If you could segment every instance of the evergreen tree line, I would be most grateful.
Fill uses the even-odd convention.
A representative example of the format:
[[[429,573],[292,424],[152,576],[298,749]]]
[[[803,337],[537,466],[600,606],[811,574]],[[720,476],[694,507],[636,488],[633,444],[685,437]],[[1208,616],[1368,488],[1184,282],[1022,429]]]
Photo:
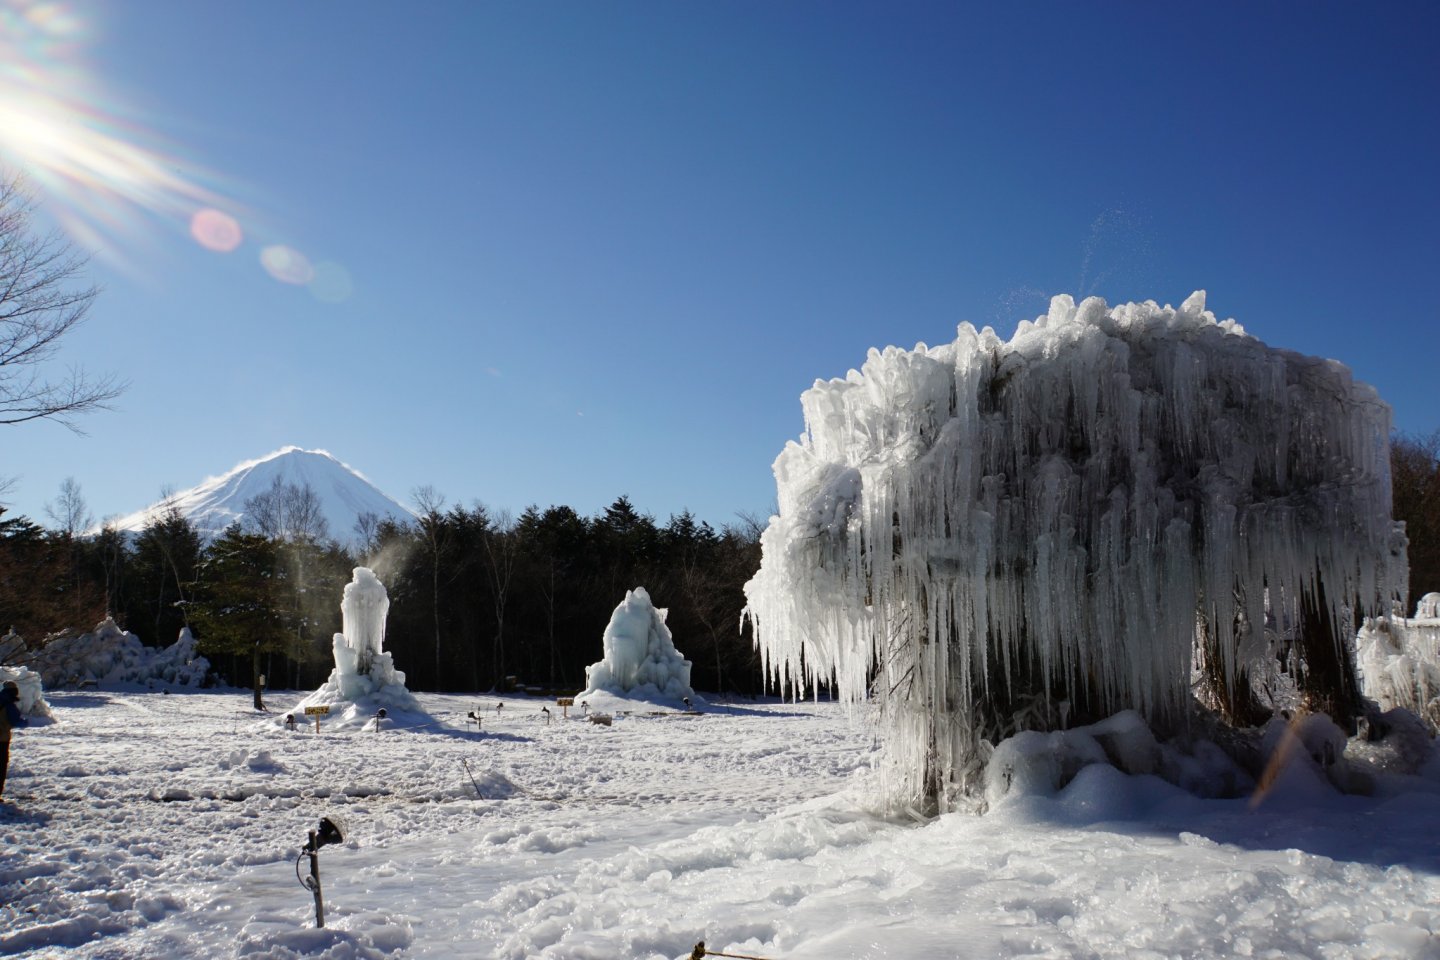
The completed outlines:
[[[0,517],[0,630],[9,625],[33,648],[47,636],[86,631],[108,614],[150,646],[170,644],[189,626],[222,681],[246,687],[262,672],[271,687],[309,688],[321,683],[332,667],[332,636],[341,629],[340,600],[355,565],[370,566],[385,583],[390,599],[386,646],[412,689],[448,691],[506,689],[510,682],[573,691],[584,685],[584,668],[602,658],[602,631],[626,590],[643,585],[667,615],[677,646],[693,664],[692,685],[701,690],[754,694],[764,687],[749,631],[741,632],[742,586],[759,566],[759,523],[747,519],[718,531],[686,512],[661,525],[622,496],[596,517],[584,517],[568,506],[529,507],[518,518],[477,505],[448,507],[428,488],[417,493],[421,511],[413,524],[362,516],[353,547],[329,537],[312,490],[278,485],[270,493],[246,502],[246,525],[233,525],[207,544],[177,508],[162,509],[138,535],[109,529],[85,536],[88,518],[72,517],[48,529],[24,517]]]

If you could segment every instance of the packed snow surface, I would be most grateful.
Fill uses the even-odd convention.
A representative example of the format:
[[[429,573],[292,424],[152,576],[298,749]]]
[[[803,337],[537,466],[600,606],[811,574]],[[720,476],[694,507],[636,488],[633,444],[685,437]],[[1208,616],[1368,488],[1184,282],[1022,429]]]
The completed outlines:
[[[1390,519],[1389,408],[1341,364],[1267,347],[1232,321],[1218,322],[1198,291],[1178,308],[1055,297],[1047,315],[1021,324],[1010,341],[963,323],[951,345],[871,351],[861,371],[816,384],[801,397],[807,431],[774,461],[780,509],[762,536],[763,566],[745,589],[764,659],[781,680],[807,685],[834,679],[840,696],[855,702],[875,693],[883,707],[889,792],[903,802],[958,788],[973,793],[989,746],[1028,712],[1063,727],[1066,708],[1085,706],[1092,717],[1130,708],[1153,720],[1183,718],[1189,707],[1198,645],[1214,697],[1223,699],[1281,655],[1266,615],[1293,621],[1303,599],[1344,629],[1353,603],[1386,610],[1404,569],[1403,539]]]
[[[318,497],[330,537],[344,543],[354,538],[356,519],[366,513],[405,524],[413,520],[413,513],[370,483],[363,475],[327,452],[290,446],[258,459],[241,463],[220,477],[213,477],[162,502],[113,522],[117,529],[137,532],[172,504],[206,538],[217,537],[229,524],[245,521],[245,501],[270,492],[275,481],[295,487],[309,486]]]
[[[350,960],[388,956],[574,960],[683,958],[700,939],[712,950],[786,960],[945,957],[986,958],[1432,958],[1440,956],[1440,803],[1428,780],[1384,782],[1371,797],[1339,795],[1304,750],[1268,792],[1236,800],[1207,800],[1091,757],[1064,787],[1017,788],[984,816],[950,814],[924,823],[875,817],[857,802],[874,760],[872,734],[834,703],[712,703],[704,716],[617,716],[609,728],[540,712],[543,701],[507,697],[504,712],[488,697],[419,694],[436,727],[291,732],[254,719],[247,691],[181,693],[60,691],[52,694],[55,723],[17,730],[0,822],[0,955],[87,960],[174,957]],[[320,852],[328,927],[315,930],[312,896],[296,881],[295,862],[308,830],[332,813],[347,820],[347,840]],[[1146,752],[1146,735],[1129,717],[1083,736],[1132,759]],[[1095,751],[1077,738],[1063,756]],[[270,692],[275,708],[293,709],[282,692]],[[464,713],[484,716],[478,732]]]
[[[675,705],[698,700],[690,685],[691,663],[678,652],[666,623],[666,610],[655,607],[647,591],[642,586],[630,591],[615,609],[602,637],[603,660],[587,668],[586,690],[578,697],[601,710],[625,709],[635,701],[654,702]]]

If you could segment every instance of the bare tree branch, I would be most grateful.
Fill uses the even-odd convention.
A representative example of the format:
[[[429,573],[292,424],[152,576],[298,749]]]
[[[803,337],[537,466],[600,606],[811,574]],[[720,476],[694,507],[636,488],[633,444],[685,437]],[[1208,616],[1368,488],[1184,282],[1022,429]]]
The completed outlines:
[[[96,377],[75,366],[56,376],[46,365],[58,351],[63,338],[84,321],[99,289],[82,281],[86,261],[58,234],[39,235],[32,232],[33,200],[17,176],[0,174],[0,424],[13,424],[43,419],[54,420],[81,434],[75,420],[81,415],[108,407],[126,386],[110,375]]]

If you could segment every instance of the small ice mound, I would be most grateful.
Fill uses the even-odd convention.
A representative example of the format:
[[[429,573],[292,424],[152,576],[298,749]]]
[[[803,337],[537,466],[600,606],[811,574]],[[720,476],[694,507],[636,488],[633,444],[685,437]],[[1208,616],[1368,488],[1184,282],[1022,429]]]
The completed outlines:
[[[467,767],[472,779],[472,785],[479,798],[489,800],[509,799],[522,793],[519,787],[505,775],[497,771],[476,769],[472,767]]]
[[[1363,771],[1410,776],[1429,776],[1433,779],[1440,779],[1440,752],[1423,720],[1410,710],[1399,707],[1365,717],[1361,722],[1360,736],[1350,741],[1345,756]]]
[[[297,960],[304,957],[321,957],[325,960],[381,960],[409,947],[415,937],[409,919],[380,912],[343,913],[331,906],[327,913],[325,928],[297,928],[293,916],[271,913],[256,914],[241,928],[235,950],[235,957],[256,960]]]
[[[655,704],[681,710],[700,701],[690,685],[691,663],[680,654],[665,623],[667,610],[655,607],[644,587],[635,587],[615,609],[602,637],[604,659],[586,669],[586,690],[577,696],[577,702],[588,702],[592,710],[623,712]]]
[[[1347,738],[1328,716],[1321,714],[1298,714],[1289,720],[1278,714],[1263,728],[1261,746],[1267,761],[1252,799],[1252,805],[1311,806],[1330,802],[1349,778],[1349,766],[1344,757]]]
[[[1139,713],[1128,709],[1092,725],[1045,733],[1027,730],[1004,740],[995,749],[985,768],[984,798],[991,809],[1005,801],[1025,797],[1055,797],[1064,791],[1074,809],[1099,808],[1083,799],[1098,786],[1114,781],[1110,775],[1088,769],[1093,766],[1105,766],[1127,780],[1155,781],[1147,788],[1132,784],[1126,789],[1141,790],[1134,802],[1152,803],[1178,792],[1159,783],[1164,782],[1195,796],[1236,796],[1248,792],[1252,782],[1218,746],[1201,741],[1183,747],[1175,742],[1160,744]],[[1317,727],[1314,738],[1323,737]],[[1116,814],[1124,814],[1120,804]]]
[[[305,714],[306,707],[327,706],[331,711],[321,716],[321,729],[329,732],[432,728],[438,727],[439,721],[423,709],[412,693],[402,685],[388,685],[353,699],[343,698],[333,684],[328,681],[321,688],[308,696],[286,714],[293,716],[298,729],[303,731],[308,722],[313,730],[315,716]],[[268,725],[284,724],[284,715],[266,721]]]
[[[230,769],[243,767],[252,772],[263,773],[283,773],[286,769],[269,751],[263,750],[253,751],[233,750],[224,758],[218,764],[221,769]]]
[[[48,719],[52,718],[52,712],[48,703],[44,700],[43,691],[42,675],[27,667],[13,664],[0,666],[0,682],[14,682],[19,690],[20,697],[17,705],[23,715],[30,719],[43,718]]]

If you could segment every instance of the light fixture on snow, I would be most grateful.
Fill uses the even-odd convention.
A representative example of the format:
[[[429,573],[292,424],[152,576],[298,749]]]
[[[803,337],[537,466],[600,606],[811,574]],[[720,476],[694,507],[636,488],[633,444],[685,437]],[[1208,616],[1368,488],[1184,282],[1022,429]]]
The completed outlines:
[[[312,892],[315,903],[317,928],[324,928],[324,909],[320,877],[318,855],[319,849],[327,845],[343,843],[347,826],[337,814],[321,818],[317,828],[308,833],[308,840],[296,860],[296,874],[302,885]],[[308,855],[310,862],[310,877],[300,877],[300,860]]]

